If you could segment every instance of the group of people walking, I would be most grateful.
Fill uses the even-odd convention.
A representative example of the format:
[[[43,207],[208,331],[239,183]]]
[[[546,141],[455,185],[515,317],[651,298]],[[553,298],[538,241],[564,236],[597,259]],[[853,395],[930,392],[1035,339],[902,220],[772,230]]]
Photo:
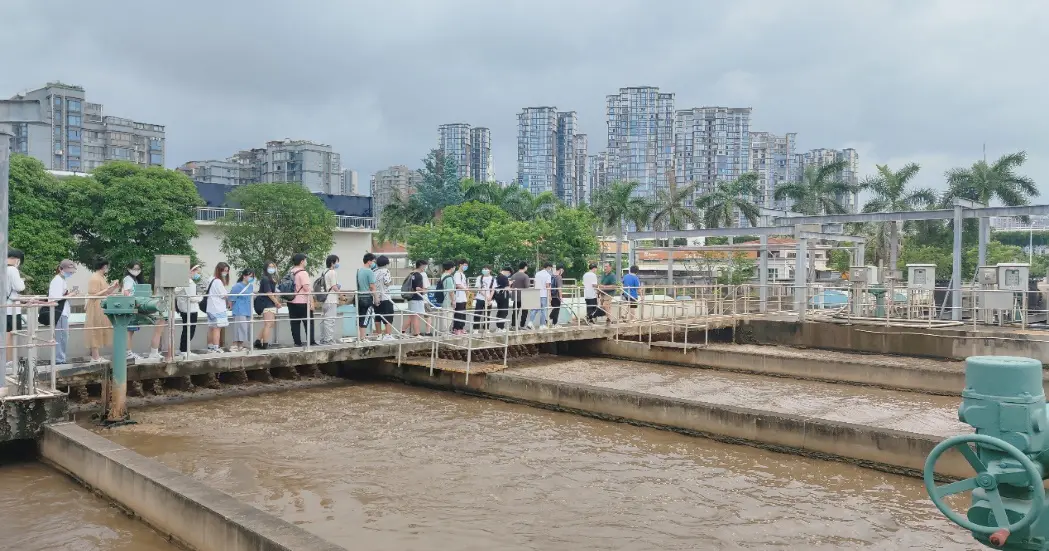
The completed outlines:
[[[131,350],[132,337],[143,328],[129,326],[127,359],[149,363],[172,357],[160,353],[169,321],[181,329],[178,350],[184,357],[192,356],[191,343],[200,322],[207,321],[207,354],[224,354],[224,332],[229,331],[229,353],[267,348],[275,342],[278,311],[286,307],[292,339],[296,346],[334,344],[338,339],[338,306],[351,303],[356,306],[358,339],[393,340],[397,335],[428,336],[436,331],[457,333],[549,328],[559,323],[565,298],[564,265],[547,262],[530,277],[527,262],[502,267],[494,274],[491,266],[484,266],[471,277],[467,259],[443,262],[439,275],[431,282],[426,259],[417,261],[398,289],[394,289],[389,257],[366,252],[354,274],[355,289],[344,290],[340,277],[341,261],[337,255],[328,255],[322,268],[311,274],[306,254],[292,255],[287,272],[280,275],[276,261],[266,261],[259,272],[247,267],[232,275],[229,264],[221,261],[206,275],[201,265],[194,265],[187,274],[186,285],[175,290],[173,296],[158,297],[159,311],[150,336],[150,353],[142,357]],[[55,324],[55,362],[66,364],[71,300],[82,299],[85,305],[85,342],[90,352],[90,362],[103,362],[100,351],[113,342],[112,326],[102,310],[103,298],[118,293],[130,295],[144,280],[141,262],[126,264],[117,279],[107,259],[96,262],[85,293],[67,283],[78,267],[71,259],[59,262],[48,289],[48,298],[55,306],[38,310],[53,312],[54,320],[41,318],[43,325]],[[611,322],[611,299],[620,286],[610,264],[605,263],[600,278],[597,264],[591,264],[582,278],[587,323],[602,317]],[[640,297],[641,284],[634,265],[624,276],[621,289],[627,317],[633,317]],[[8,256],[9,305],[14,304],[25,286],[18,269],[25,254],[12,248]],[[12,327],[23,328],[18,306],[7,307],[8,347]],[[407,306],[398,332],[394,330],[395,297],[404,300]],[[258,334],[252,330],[257,316],[263,324]],[[525,288],[537,291],[526,298]]]

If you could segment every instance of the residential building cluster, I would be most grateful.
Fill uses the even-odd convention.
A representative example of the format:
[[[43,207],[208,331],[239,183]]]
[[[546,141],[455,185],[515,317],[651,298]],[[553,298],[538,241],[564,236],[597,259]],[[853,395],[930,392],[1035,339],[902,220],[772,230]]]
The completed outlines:
[[[16,95],[10,99],[0,101],[0,127],[7,128],[14,136],[11,147],[12,151],[36,158],[52,171],[88,172],[108,161],[128,161],[144,166],[163,166],[165,162],[165,130],[164,126],[103,114],[103,104],[87,102],[85,88],[52,81],[44,87]]]
[[[652,198],[672,186],[697,185],[697,195],[711,191],[718,181],[731,180],[751,171],[758,176],[758,191],[750,200],[763,207],[780,210],[791,208],[787,200],[775,200],[775,190],[786,183],[800,181],[808,168],[845,160],[846,168],[837,177],[852,184],[859,183],[857,151],[850,149],[824,149],[798,150],[796,132],[778,133],[751,130],[752,108],[712,106],[677,108],[675,95],[650,86],[626,87],[606,97],[606,133],[600,151],[582,130],[576,112],[551,106],[524,107],[518,114],[516,182],[534,194],[551,192],[567,205],[590,203],[595,192],[616,180],[637,181],[637,195]],[[13,132],[12,150],[35,157],[53,170],[88,171],[110,160],[124,160],[147,166],[165,164],[165,127],[102,114],[102,104],[86,102],[84,88],[56,82],[0,102],[0,124]],[[369,189],[361,190],[355,170],[343,168],[340,156],[331,146],[311,141],[287,139],[267,142],[264,147],[242,150],[222,159],[189,161],[177,168],[197,182],[233,186],[259,182],[297,182],[315,193],[338,195],[371,194],[375,199],[375,213],[379,213],[396,192],[411,193],[419,179],[416,172],[400,165],[381,170],[365,181]],[[491,129],[460,122],[439,125],[436,149],[456,162],[458,179],[495,181]],[[837,198],[849,212],[857,209],[856,195]],[[737,215],[737,224],[746,225],[746,221]]]

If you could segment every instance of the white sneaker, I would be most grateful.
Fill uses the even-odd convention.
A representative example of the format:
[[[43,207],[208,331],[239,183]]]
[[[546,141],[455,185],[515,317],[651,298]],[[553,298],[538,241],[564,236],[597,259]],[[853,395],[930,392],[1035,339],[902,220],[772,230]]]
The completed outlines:
[[[94,358],[90,359],[88,363],[91,364],[98,364],[105,363],[109,360],[103,357],[98,357],[100,358]]]
[[[147,356],[138,360],[138,363],[158,363],[163,360],[163,356],[159,353],[151,353]]]
[[[548,329],[547,325],[540,325],[539,328],[539,330],[546,330]]]
[[[241,351],[241,347],[237,346],[232,346],[229,348],[229,352],[231,353],[235,353]]]
[[[384,335],[382,338],[383,341],[393,341],[397,339],[392,335],[387,334],[389,335]]]
[[[527,329],[531,329],[529,330],[535,329],[535,328],[532,323],[532,322],[528,321],[526,325]]]
[[[181,353],[180,355],[182,360],[188,360],[196,358],[199,355],[186,351],[188,352]]]

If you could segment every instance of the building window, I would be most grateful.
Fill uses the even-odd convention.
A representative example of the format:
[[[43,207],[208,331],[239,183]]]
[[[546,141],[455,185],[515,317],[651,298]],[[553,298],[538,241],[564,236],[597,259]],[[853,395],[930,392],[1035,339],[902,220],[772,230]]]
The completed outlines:
[[[149,145],[151,150],[156,151],[161,151],[161,139],[157,138],[150,138],[150,143]]]
[[[77,157],[81,156],[81,147],[78,145],[69,145],[67,153],[68,156]]]
[[[59,141],[57,141],[53,143],[53,152],[56,154],[61,154],[62,152],[62,143]]]
[[[62,104],[62,97],[60,96],[53,96],[53,103],[54,107],[56,107],[61,108]]]
[[[63,159],[61,155],[54,155],[52,166],[52,169],[60,169],[63,165]]]
[[[68,128],[68,139],[72,141],[81,141],[81,130],[74,128]]]
[[[81,167],[81,163],[80,160],[69,159],[68,164],[68,171],[80,171]]]
[[[154,153],[150,153],[150,165],[161,165],[163,162],[163,158],[162,154]]]
[[[73,126],[81,126],[81,116],[77,115],[68,115],[67,121],[68,125]]]
[[[61,140],[62,136],[62,127],[60,126],[57,126],[53,127],[53,138],[56,140]]]
[[[78,113],[81,112],[81,101],[78,99],[69,99],[67,103],[67,108],[69,112],[74,112]]]

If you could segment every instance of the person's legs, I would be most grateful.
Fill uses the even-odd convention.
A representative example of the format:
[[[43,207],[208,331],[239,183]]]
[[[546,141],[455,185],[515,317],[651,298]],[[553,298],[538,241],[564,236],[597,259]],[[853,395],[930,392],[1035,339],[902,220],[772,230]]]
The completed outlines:
[[[371,296],[358,296],[357,305],[358,329],[358,339],[365,339],[368,334],[368,316],[369,310],[373,310],[373,302]]]
[[[301,332],[306,309],[306,304],[288,303],[288,310],[292,336],[295,346],[303,346],[303,342]]]
[[[276,316],[275,309],[265,309],[262,315],[264,323],[258,339],[256,341],[259,348],[267,348],[275,329],[275,324]]]
[[[558,324],[561,302],[561,298],[551,298],[550,326],[555,326]]]
[[[495,299],[497,307],[497,311],[496,316],[498,320],[495,326],[500,330],[505,329],[506,325],[505,321],[508,315],[508,311],[509,301],[508,297],[495,296]]]
[[[487,329],[487,324],[484,319],[486,314],[486,302],[482,300],[475,300],[473,311],[473,325],[472,327],[475,332],[481,331],[483,329]]]
[[[185,312],[180,312],[180,316],[182,325],[179,349],[181,353],[186,353],[188,350],[190,336],[189,333],[190,328],[188,324],[189,314]]]
[[[596,298],[585,298],[586,310],[586,318],[588,322],[593,322],[597,315],[597,309],[598,311],[597,302],[598,302]]]
[[[464,330],[466,325],[466,316],[467,302],[457,302],[455,305],[455,312],[453,329],[459,331]]]
[[[321,333],[319,342],[322,344],[330,344],[335,342],[336,326],[336,317],[338,304],[325,302],[322,307],[322,322]]]
[[[56,364],[67,364],[67,351],[69,327],[69,320],[68,316],[62,315],[56,320],[55,327],[56,350],[55,357]]]
[[[317,343],[317,339],[315,321],[316,314],[311,307],[307,306],[306,309],[306,319],[308,323],[307,329],[308,333],[308,340],[309,344],[315,346]]]

